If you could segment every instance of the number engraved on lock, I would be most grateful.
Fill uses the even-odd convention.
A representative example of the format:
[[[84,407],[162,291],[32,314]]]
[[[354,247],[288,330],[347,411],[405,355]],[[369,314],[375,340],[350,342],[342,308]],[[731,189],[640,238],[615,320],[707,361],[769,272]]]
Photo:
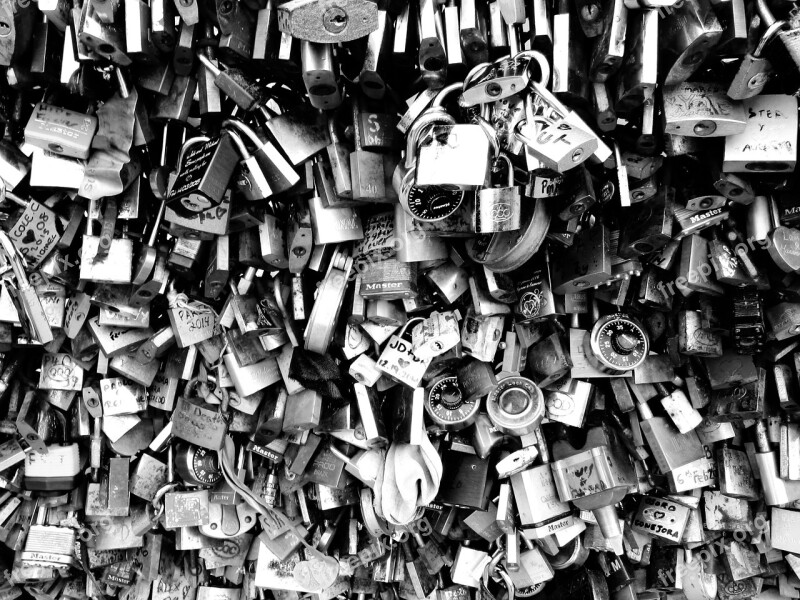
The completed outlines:
[[[201,311],[186,309],[178,309],[177,315],[182,324],[187,327],[188,331],[192,332],[206,329],[214,324],[212,318],[213,313],[206,311]]]
[[[9,233],[16,246],[31,266],[37,266],[53,249],[58,239],[54,214],[36,201],[31,201]]]

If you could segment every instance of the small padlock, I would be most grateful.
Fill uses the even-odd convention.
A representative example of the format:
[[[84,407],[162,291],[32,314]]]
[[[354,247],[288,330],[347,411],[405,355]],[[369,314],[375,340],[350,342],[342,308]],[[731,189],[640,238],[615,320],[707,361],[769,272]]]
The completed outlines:
[[[389,377],[407,385],[412,388],[418,388],[433,357],[422,359],[414,355],[412,342],[403,338],[410,325],[421,319],[409,319],[397,334],[392,335],[382,352],[377,362],[379,369]]]
[[[478,190],[475,200],[474,227],[476,233],[480,234],[518,230],[520,226],[521,203],[521,192],[519,187],[514,184],[514,169],[509,157],[502,153],[501,158],[506,164],[508,171],[505,187],[497,187],[485,188]]]
[[[220,136],[209,140],[198,139],[187,141],[178,160],[177,175],[169,191],[167,198],[168,204],[175,209],[185,213],[200,213],[220,204],[237,163],[237,154],[230,136],[224,133]]]

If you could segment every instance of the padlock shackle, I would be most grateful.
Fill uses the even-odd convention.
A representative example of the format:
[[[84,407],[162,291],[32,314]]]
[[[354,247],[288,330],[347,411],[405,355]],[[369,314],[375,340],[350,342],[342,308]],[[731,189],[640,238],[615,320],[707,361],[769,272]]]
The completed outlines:
[[[531,90],[530,99],[534,100],[537,95],[543,103],[549,104],[550,108],[560,116],[560,118],[565,118],[571,111],[553,94],[543,85],[536,82],[531,82],[530,85]]]
[[[129,97],[130,93],[130,88],[128,84],[120,67],[116,65],[114,69],[115,74],[119,87],[121,97],[125,99]]]
[[[197,57],[203,65],[205,67],[216,77],[220,75],[222,71],[218,66],[214,64],[208,56],[202,51],[198,50],[196,54]]]
[[[222,127],[227,128],[233,128],[237,130],[245,136],[253,143],[256,149],[260,148],[264,145],[264,141],[260,139],[254,130],[250,127],[237,119],[225,119],[222,124]]]
[[[6,254],[15,276],[20,289],[26,289],[30,287],[22,256],[11,239],[5,231],[0,230],[0,246]]]
[[[499,547],[492,556],[490,561],[485,566],[481,578],[484,584],[488,586],[488,582],[493,572],[497,570],[500,563],[506,555],[506,549]]]
[[[509,156],[504,152],[500,152],[495,158],[495,163],[502,161],[506,163],[508,171],[508,175],[506,180],[507,184],[506,187],[510,188],[515,186],[515,178],[514,167],[512,162]]]
[[[7,199],[11,201],[24,208],[29,206],[30,202],[24,200],[9,190],[5,181],[0,177],[0,204]]]
[[[415,166],[417,154],[417,148],[422,134],[427,132],[429,128],[436,124],[451,125],[455,125],[455,118],[444,110],[440,108],[438,109],[429,109],[422,113],[412,125],[407,135],[406,153],[404,161],[405,169],[411,169]]]
[[[540,76],[537,82],[531,78],[531,84],[535,83],[541,86],[546,86],[550,80],[551,72],[550,64],[544,54],[535,50],[527,50],[519,53],[515,58],[522,56],[530,56],[533,60],[528,63],[528,71],[530,71],[530,63],[535,61],[539,68]]]
[[[409,326],[413,323],[419,321],[423,321],[426,319],[422,317],[413,317],[404,324],[396,335],[400,338],[403,338]]]
[[[776,20],[769,25],[761,36],[753,53],[753,56],[757,57],[761,57],[765,48],[778,34],[781,31],[788,28],[788,23],[783,20]]]
[[[507,591],[507,596],[509,599],[515,597],[516,588],[511,578],[506,569],[502,565],[498,565],[497,572],[504,583]],[[524,539],[528,540],[522,536],[520,536]]]
[[[523,127],[528,124],[529,119],[522,119],[515,124],[514,133],[515,137],[530,147],[536,147],[535,142],[527,135],[522,132]],[[552,124],[552,121],[540,115],[538,115],[529,120],[538,123],[543,123],[546,125]]]
[[[289,312],[283,299],[281,282],[279,277],[275,277],[273,280],[273,288],[275,299],[284,321],[285,329],[293,348],[299,347],[300,343],[300,337],[295,330],[294,321]]]
[[[252,155],[249,151],[246,145],[239,134],[239,132],[230,127],[227,128],[223,127],[226,132],[229,136],[234,145],[239,153],[242,160],[246,160],[252,157]]]
[[[492,67],[493,63],[486,62],[482,62],[474,66],[467,74],[464,79],[462,86],[462,93],[472,81],[478,77],[482,75]]]
[[[477,117],[474,122],[480,126],[486,135],[492,147],[492,157],[498,157],[500,154],[500,146],[497,137],[497,133],[492,125],[483,117]]]
[[[464,86],[463,82],[457,82],[449,85],[440,90],[433,100],[431,104],[431,108],[441,108],[445,100],[448,96],[454,92],[462,90]]]

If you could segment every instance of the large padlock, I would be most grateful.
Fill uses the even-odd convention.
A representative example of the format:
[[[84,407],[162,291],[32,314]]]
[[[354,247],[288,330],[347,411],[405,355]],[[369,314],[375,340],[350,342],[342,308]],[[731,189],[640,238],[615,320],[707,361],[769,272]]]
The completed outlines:
[[[200,447],[210,450],[219,450],[223,447],[228,428],[228,424],[225,414],[227,408],[224,404],[212,405],[195,396],[189,396],[202,384],[197,378],[187,382],[183,395],[178,400],[172,418],[172,435]],[[228,395],[223,387],[223,396]]]

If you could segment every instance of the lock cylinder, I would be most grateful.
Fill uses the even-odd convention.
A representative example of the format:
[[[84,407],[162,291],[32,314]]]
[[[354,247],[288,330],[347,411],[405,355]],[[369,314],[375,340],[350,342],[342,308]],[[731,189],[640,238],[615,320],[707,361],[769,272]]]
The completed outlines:
[[[592,511],[603,534],[615,553],[619,555],[623,553],[622,532],[615,507],[616,503],[622,500],[636,481],[635,473],[628,456],[614,434],[605,426],[590,428],[583,448],[575,448],[566,440],[558,440],[553,447],[553,474],[560,499],[564,502],[571,502],[580,509]]]
[[[532,380],[519,376],[512,375],[498,380],[498,384],[489,394],[486,401],[486,407],[489,417],[496,428],[503,433],[520,436],[532,433],[536,430],[544,415],[545,408],[543,395],[541,390]]]

